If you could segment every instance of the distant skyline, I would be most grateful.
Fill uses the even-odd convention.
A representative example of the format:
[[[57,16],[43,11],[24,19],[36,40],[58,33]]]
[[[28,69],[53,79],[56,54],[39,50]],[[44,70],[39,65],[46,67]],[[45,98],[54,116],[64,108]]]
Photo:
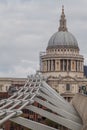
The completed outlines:
[[[80,54],[84,56],[85,60],[85,64],[87,65],[87,0],[82,1],[82,0],[71,1],[69,0],[42,0],[44,1],[38,0],[0,0],[0,77],[27,77],[27,75],[35,73],[39,68],[39,54],[42,50],[42,52],[46,51],[46,48],[50,37],[58,30],[61,11],[62,5],[64,5],[65,13],[67,21],[67,25],[68,31],[70,31],[76,38],[77,39],[80,50]]]

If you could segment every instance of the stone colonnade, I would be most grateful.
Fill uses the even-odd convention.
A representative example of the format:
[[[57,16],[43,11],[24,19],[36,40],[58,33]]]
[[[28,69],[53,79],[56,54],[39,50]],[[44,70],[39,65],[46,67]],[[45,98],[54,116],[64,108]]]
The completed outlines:
[[[42,67],[43,65],[42,70],[44,72],[48,72],[53,71],[51,72],[56,71],[68,71],[79,72],[83,72],[83,61],[81,59],[77,60],[65,59],[50,59],[48,60],[43,60],[42,63],[43,64]]]

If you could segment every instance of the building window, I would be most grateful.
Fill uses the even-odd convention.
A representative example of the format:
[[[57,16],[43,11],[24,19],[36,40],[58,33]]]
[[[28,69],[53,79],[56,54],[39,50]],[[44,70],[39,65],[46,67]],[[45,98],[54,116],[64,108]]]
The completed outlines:
[[[70,91],[70,84],[66,84],[66,91]]]

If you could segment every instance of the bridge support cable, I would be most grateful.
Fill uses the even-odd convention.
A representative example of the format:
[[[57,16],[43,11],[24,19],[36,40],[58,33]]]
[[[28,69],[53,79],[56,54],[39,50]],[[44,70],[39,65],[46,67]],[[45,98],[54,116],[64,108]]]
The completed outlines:
[[[50,93],[52,97],[53,96],[54,99],[56,95],[56,98],[58,98],[63,102],[65,103],[65,101],[63,97],[59,95],[61,94],[58,93],[52,88],[44,81],[42,81],[42,87],[43,85],[45,89],[46,88]],[[52,94],[53,94],[53,95],[52,96]]]
[[[63,106],[67,106],[67,108],[69,108],[71,112],[72,110],[73,114],[74,112],[76,116],[77,113],[73,106],[71,106],[73,105],[69,103],[61,96],[53,89],[45,82],[43,80],[42,85],[42,86],[40,90],[47,94],[49,96],[53,99],[57,101],[58,101],[58,106],[60,101],[61,104],[63,104]]]
[[[50,102],[42,100],[36,97],[35,97],[34,101],[35,101],[43,106],[44,106],[48,109],[55,113],[56,113],[60,116],[65,117],[67,119],[74,121],[74,122],[81,123],[81,121],[79,117],[72,114],[66,111],[62,108],[62,109],[57,107],[53,104],[50,103]]]
[[[33,130],[59,130],[54,128],[53,128],[40,123],[27,119],[21,117],[17,117],[15,118],[11,118],[10,121],[14,122],[23,126],[27,128],[29,128]]]
[[[81,130],[82,126],[82,125],[71,120],[64,118],[52,113],[45,110],[43,110],[40,108],[30,105],[30,106],[25,107],[27,108],[27,109],[39,114],[44,117],[45,117],[51,120],[64,126],[72,130]]]
[[[63,104],[60,100],[53,99],[52,97],[46,96],[48,95],[41,92],[39,92],[39,95],[43,98],[56,106],[61,109],[63,109],[63,107],[66,111],[72,113],[70,114],[78,115],[74,113],[76,113],[76,111],[72,111],[72,109],[70,109],[67,105]]]

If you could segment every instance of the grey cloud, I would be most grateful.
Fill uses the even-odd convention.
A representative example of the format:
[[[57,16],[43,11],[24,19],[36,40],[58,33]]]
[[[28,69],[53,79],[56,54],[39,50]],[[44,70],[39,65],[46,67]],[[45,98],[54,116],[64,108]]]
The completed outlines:
[[[87,4],[86,0],[82,1],[83,0],[79,0],[79,5],[77,6],[78,1],[62,0],[62,2],[55,0],[56,1],[50,0],[43,0],[45,1],[37,0],[7,0],[7,5],[4,0],[3,4],[0,4],[0,63],[0,77],[3,76],[16,76],[18,77],[23,76],[21,77],[27,76],[28,73],[35,73],[35,72],[39,67],[39,52],[41,51],[45,51],[46,47],[47,47],[48,41],[52,34],[58,30],[60,14],[61,12],[61,5],[64,4],[65,6],[65,12],[67,20],[68,27],[70,32],[72,32],[76,37],[81,48],[81,52],[86,54],[87,49],[83,49],[82,47],[84,41],[84,45],[86,43],[86,39],[87,27],[86,22],[87,24],[87,19],[86,14],[87,10],[86,8]],[[87,48],[87,45],[85,45],[85,48]],[[81,8],[80,6],[81,3]]]

